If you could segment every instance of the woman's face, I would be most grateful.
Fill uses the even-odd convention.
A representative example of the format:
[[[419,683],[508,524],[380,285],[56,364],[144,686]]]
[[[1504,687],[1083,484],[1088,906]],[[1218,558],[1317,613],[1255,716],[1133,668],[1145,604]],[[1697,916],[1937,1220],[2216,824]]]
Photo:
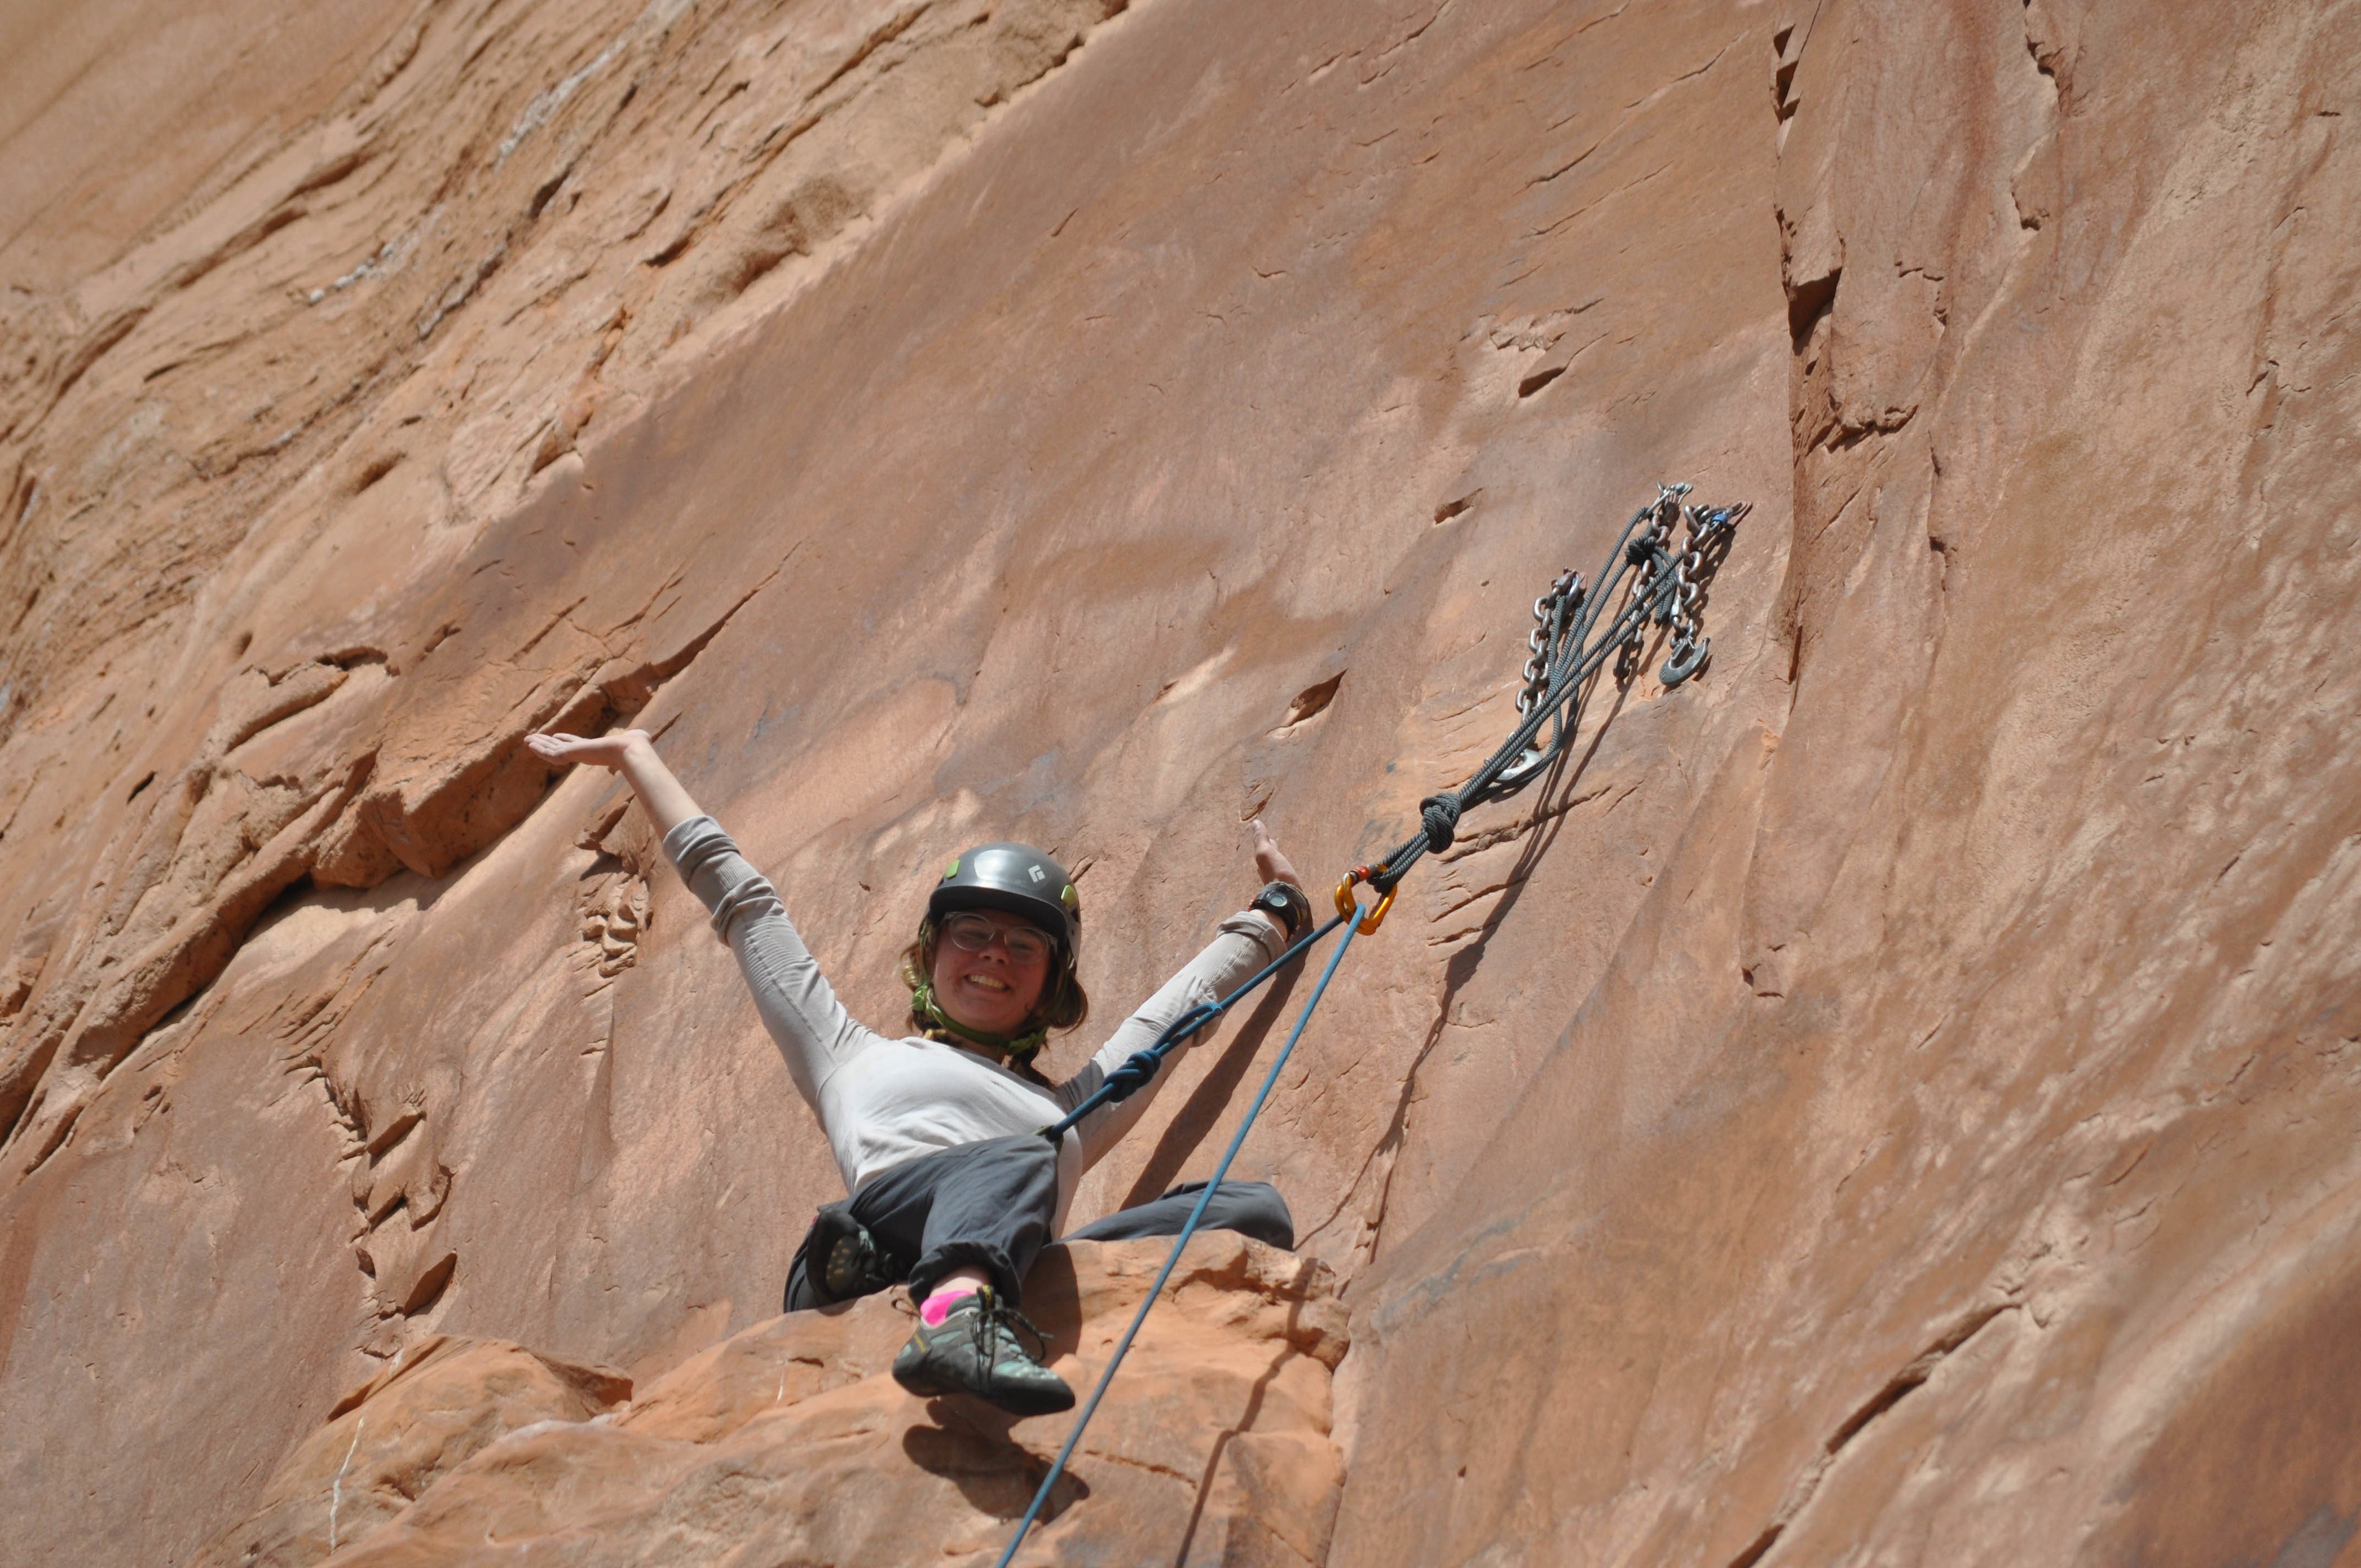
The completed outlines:
[[[1017,916],[996,911],[961,911],[947,917],[938,934],[931,979],[936,1003],[952,1021],[979,1033],[1006,1036],[1017,1034],[1040,1000],[1054,958],[1038,927]],[[1012,951],[1007,938],[1010,932],[1019,933],[1017,944],[1027,956]]]

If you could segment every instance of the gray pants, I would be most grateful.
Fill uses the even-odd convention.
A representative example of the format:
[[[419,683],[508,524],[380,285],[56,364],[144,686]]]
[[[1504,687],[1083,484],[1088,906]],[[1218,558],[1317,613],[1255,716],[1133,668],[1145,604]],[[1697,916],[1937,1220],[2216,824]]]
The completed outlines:
[[[921,1299],[941,1277],[961,1267],[979,1267],[1010,1305],[1019,1303],[1023,1279],[1049,1236],[1057,1198],[1056,1150],[1039,1135],[1023,1135],[956,1146],[905,1162],[871,1179],[848,1202],[849,1209]],[[1199,1228],[1234,1230],[1281,1248],[1293,1247],[1292,1217],[1281,1195],[1268,1183],[1224,1181],[1208,1204]],[[1072,1232],[1067,1239],[1108,1240],[1179,1234],[1205,1183],[1177,1186],[1159,1199],[1118,1212]],[[804,1310],[822,1304],[807,1277],[808,1234],[790,1267],[784,1310]]]

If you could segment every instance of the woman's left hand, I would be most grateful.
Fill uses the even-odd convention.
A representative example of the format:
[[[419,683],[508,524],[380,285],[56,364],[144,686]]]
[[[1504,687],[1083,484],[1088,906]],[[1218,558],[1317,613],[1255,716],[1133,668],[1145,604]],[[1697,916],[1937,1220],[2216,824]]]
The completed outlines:
[[[534,755],[555,765],[586,764],[604,767],[620,772],[634,791],[660,835],[670,833],[674,828],[702,814],[701,809],[657,753],[651,736],[644,730],[634,729],[598,737],[583,737],[561,732],[527,735],[524,744]]]
[[[1257,874],[1267,883],[1273,881],[1284,882],[1301,889],[1303,885],[1301,877],[1268,832],[1261,819],[1257,817],[1252,823],[1254,840],[1253,848]]]
[[[629,729],[598,737],[583,737],[563,732],[527,734],[524,743],[535,755],[554,763],[587,764],[622,770],[636,740],[644,746],[651,740],[645,730]]]

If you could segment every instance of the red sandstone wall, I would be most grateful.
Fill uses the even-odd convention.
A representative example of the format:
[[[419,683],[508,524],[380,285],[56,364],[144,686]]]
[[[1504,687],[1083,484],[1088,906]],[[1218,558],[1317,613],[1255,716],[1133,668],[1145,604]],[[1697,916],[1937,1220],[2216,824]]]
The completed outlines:
[[[1555,794],[1477,815],[1354,964],[1248,1153],[1346,1284],[1334,1563],[2339,1562],[2361,1509],[2352,1444],[2357,881],[2354,269],[2356,17],[2351,7],[1415,3],[665,4],[10,11],[0,72],[0,1450],[11,1562],[181,1562],[241,1517],[344,1393],[434,1333],[487,1334],[651,1376],[761,1320],[830,1164],[712,938],[602,780],[547,777],[521,737],[634,718],[766,866],[858,1010],[883,1023],[924,873],[969,839],[1028,836],[1086,865],[1090,987],[1112,1017],[1248,891],[1240,822],[1259,810],[1314,876],[1387,846],[1504,731],[1530,598],[1666,477],[1757,505],[1712,587],[1710,674],[1670,695],[1640,680]],[[1083,1201],[1104,1208],[1205,1167],[1274,1014],[1207,1046]]]

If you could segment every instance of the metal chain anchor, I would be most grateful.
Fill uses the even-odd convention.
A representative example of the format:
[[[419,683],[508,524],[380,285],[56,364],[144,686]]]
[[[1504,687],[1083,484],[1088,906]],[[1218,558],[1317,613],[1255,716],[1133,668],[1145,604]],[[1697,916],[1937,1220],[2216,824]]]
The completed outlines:
[[[1667,659],[1660,673],[1660,680],[1667,687],[1679,685],[1701,669],[1709,654],[1709,639],[1700,639],[1693,609],[1700,589],[1697,579],[1703,566],[1701,509],[1691,507],[1685,511],[1688,532],[1686,548],[1674,559],[1671,573],[1671,589],[1664,616],[1672,630]]]
[[[1693,488],[1685,481],[1668,486],[1659,483],[1659,496],[1642,513],[1648,520],[1648,530],[1627,545],[1627,556],[1640,570],[1632,593],[1632,600],[1643,612],[1631,621],[1618,650],[1615,676],[1619,684],[1627,684],[1638,673],[1647,621],[1662,625],[1674,623],[1673,603],[1684,580],[1683,557],[1674,554],[1670,543],[1674,523],[1681,515],[1681,503]],[[1673,595],[1664,593],[1663,579],[1669,569]]]
[[[1704,547],[1723,531],[1732,526],[1748,508],[1743,504],[1711,510],[1692,504],[1683,509],[1688,534],[1686,550],[1674,561],[1669,611],[1672,634],[1667,659],[1658,674],[1666,687],[1677,685],[1698,673],[1710,658],[1710,639],[1700,636],[1696,609],[1705,568]]]
[[[1521,716],[1547,693],[1552,655],[1562,640],[1569,614],[1581,602],[1584,587],[1581,573],[1569,569],[1555,579],[1549,590],[1533,603],[1533,617],[1537,624],[1528,635],[1531,656],[1523,667],[1525,685],[1515,700],[1516,709]]]
[[[1522,669],[1525,684],[1515,699],[1516,711],[1522,716],[1544,700],[1560,663],[1569,630],[1583,604],[1586,588],[1582,574],[1570,568],[1559,576],[1545,593],[1534,601],[1532,613],[1536,624],[1528,635],[1529,658]],[[1501,771],[1503,779],[1514,781],[1540,768],[1553,752],[1537,744],[1530,745]]]

